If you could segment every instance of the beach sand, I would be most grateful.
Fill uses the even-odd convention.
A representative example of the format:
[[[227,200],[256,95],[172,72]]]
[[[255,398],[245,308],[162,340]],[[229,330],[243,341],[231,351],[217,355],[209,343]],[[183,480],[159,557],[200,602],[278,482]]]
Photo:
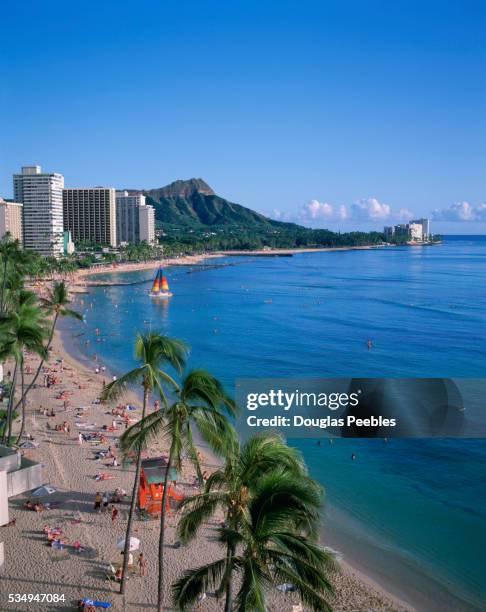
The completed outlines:
[[[26,456],[43,464],[44,481],[59,488],[60,492],[52,495],[52,499],[62,502],[59,508],[39,513],[22,508],[27,495],[9,499],[10,519],[16,519],[16,525],[1,528],[1,538],[5,544],[6,561],[4,574],[0,576],[0,609],[5,611],[34,610],[50,611],[73,610],[82,596],[111,602],[114,610],[136,611],[153,609],[156,602],[157,556],[159,521],[135,521],[133,535],[141,540],[141,549],[147,561],[147,576],[139,577],[137,573],[130,577],[124,598],[117,593],[118,585],[105,579],[108,562],[119,564],[122,556],[115,543],[125,532],[128,501],[119,504],[120,516],[113,522],[109,512],[99,514],[92,509],[96,492],[113,491],[117,486],[131,492],[133,480],[133,465],[128,469],[107,467],[94,460],[94,452],[98,447],[88,441],[78,445],[75,413],[78,408],[85,407],[82,422],[111,425],[113,418],[109,407],[93,403],[102,389],[103,379],[109,380],[109,370],[96,375],[93,368],[83,365],[67,353],[57,333],[49,363],[60,382],[49,389],[43,386],[43,375],[39,376],[37,387],[30,393],[26,429],[40,444],[39,448],[25,452]],[[341,572],[331,578],[337,595],[332,605],[335,611],[403,611],[412,609],[388,594],[366,577],[343,564]],[[168,519],[166,559],[166,604],[169,611],[169,585],[188,568],[195,567],[222,557],[223,552],[212,539],[212,529],[223,517],[217,515],[202,529],[198,538],[188,546],[174,547],[177,515],[173,512]],[[65,601],[56,603],[7,603],[8,593],[48,593],[64,595]],[[87,550],[78,554],[69,544],[62,551],[49,546],[43,532],[44,525],[62,528],[62,537],[70,544],[78,540]],[[275,591],[269,599],[268,611],[291,611],[298,600],[294,594],[283,595]],[[178,484],[178,491],[184,495],[193,493],[194,470],[185,465]],[[223,609],[223,602],[209,593],[207,597],[194,608],[202,611],[218,611]],[[48,421],[52,427],[67,420],[71,427],[71,435],[46,429]],[[133,393],[122,402],[138,406],[133,418],[140,418],[140,400]],[[204,449],[203,469],[210,471],[217,466]],[[69,391],[69,406],[63,411],[63,401],[55,399],[61,390]],[[118,431],[107,434],[109,444],[113,446],[125,427],[121,423]],[[157,456],[167,449],[165,444],[159,442],[150,449],[150,456]],[[55,409],[56,417],[43,417],[38,411],[41,406]],[[114,479],[96,482],[94,476],[100,472],[110,473]],[[27,364],[35,370],[37,359],[29,355]],[[59,372],[61,358],[63,362],[63,372]],[[139,553],[134,553],[135,562]]]

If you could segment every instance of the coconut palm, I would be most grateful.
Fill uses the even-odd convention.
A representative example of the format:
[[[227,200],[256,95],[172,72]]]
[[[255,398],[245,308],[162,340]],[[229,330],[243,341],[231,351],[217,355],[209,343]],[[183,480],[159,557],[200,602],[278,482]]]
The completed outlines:
[[[54,334],[59,317],[69,317],[81,320],[82,315],[68,307],[70,303],[68,288],[64,281],[59,282],[54,282],[48,293],[48,297],[41,299],[41,305],[44,311],[53,317],[46,347],[45,358],[41,359],[34,376],[22,395],[21,399],[15,407],[16,410],[21,402],[25,401],[25,397],[33,387],[41,371],[45,361],[48,357]]]
[[[19,273],[26,260],[24,253],[21,249],[19,241],[13,239],[8,232],[0,241],[0,254],[2,281],[0,291],[0,315],[6,311],[9,292],[11,282],[15,282],[20,275]]]
[[[228,563],[234,573],[239,575],[239,588],[232,609],[236,612],[265,612],[267,595],[270,589],[282,584],[291,584],[302,600],[310,609],[322,612],[331,610],[329,599],[333,592],[327,574],[336,568],[332,555],[316,543],[311,533],[317,524],[319,515],[320,497],[317,487],[311,487],[297,474],[282,469],[269,472],[259,479],[242,520],[237,529],[226,526],[217,529],[218,541],[236,552],[230,558],[224,557],[212,563],[186,571],[173,586],[173,602],[178,610],[188,610],[201,594],[218,586],[227,574]]]
[[[3,442],[10,442],[12,430],[12,418],[14,411],[14,400],[17,377],[20,372],[22,400],[22,423],[18,441],[23,434],[25,423],[25,409],[26,405],[24,389],[25,376],[24,369],[24,359],[25,351],[35,352],[42,360],[48,356],[44,343],[46,332],[43,321],[43,312],[38,308],[35,294],[25,291],[21,291],[18,296],[18,306],[12,311],[0,315],[0,362],[9,357],[14,358],[15,364],[7,412],[7,422],[3,434]]]
[[[237,531],[248,512],[248,507],[260,478],[264,475],[278,469],[282,469],[297,475],[308,483],[308,487],[316,487],[315,483],[307,476],[305,463],[297,450],[289,447],[279,435],[264,433],[252,437],[242,446],[237,440],[227,454],[224,467],[212,473],[207,480],[203,492],[185,499],[182,504],[185,512],[178,526],[178,532],[182,541],[186,542],[195,537],[201,525],[219,509],[223,510],[226,518],[225,524]],[[232,572],[229,564],[222,585],[226,592],[225,612],[231,611],[232,601]],[[230,559],[235,553],[228,541],[227,558]]]
[[[113,401],[125,394],[130,385],[141,385],[143,392],[142,423],[145,418],[149,394],[156,392],[161,398],[166,407],[168,404],[164,388],[167,384],[174,390],[178,390],[178,385],[172,377],[161,369],[169,365],[178,372],[182,371],[187,353],[187,347],[182,341],[169,338],[156,332],[137,335],[135,342],[135,358],[139,365],[105,387],[101,395],[102,401]],[[136,458],[135,469],[135,476],[126,531],[122,579],[120,583],[120,593],[124,593],[128,571],[129,546],[133,520],[138,492],[140,475],[142,444],[135,441],[130,447],[130,451],[135,451]],[[129,428],[124,435],[130,433]]]
[[[165,515],[168,490],[169,473],[172,467],[180,470],[183,454],[187,455],[194,464],[202,482],[202,477],[197,452],[194,444],[193,429],[197,430],[204,441],[218,454],[228,453],[228,448],[235,444],[235,433],[227,419],[227,415],[234,416],[236,411],[234,403],[225,392],[220,382],[204,370],[198,369],[190,372],[184,377],[174,403],[164,409],[149,415],[141,421],[135,424],[124,433],[121,439],[121,446],[127,452],[134,448],[146,447],[152,439],[163,437],[169,441],[170,447],[163,486],[160,525],[159,550],[158,611],[163,611],[164,579]]]

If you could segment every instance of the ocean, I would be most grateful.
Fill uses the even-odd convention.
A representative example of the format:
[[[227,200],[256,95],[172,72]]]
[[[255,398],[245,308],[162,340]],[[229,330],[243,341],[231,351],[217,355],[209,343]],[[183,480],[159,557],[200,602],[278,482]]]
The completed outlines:
[[[109,278],[138,283],[124,286],[94,287],[77,298],[77,306],[86,316],[86,322],[63,321],[62,327],[69,349],[93,365],[93,353],[115,373],[131,368],[134,333],[154,329],[187,341],[191,347],[189,367],[204,367],[221,379],[231,393],[237,377],[483,377],[486,363],[486,237],[450,236],[440,246],[392,248],[300,254],[290,257],[237,257],[208,260],[204,266],[174,267],[167,271],[173,298],[156,304],[147,297],[152,273],[145,272],[109,274]],[[324,540],[347,560],[420,610],[486,610],[486,440],[340,440],[318,446],[315,440],[290,440],[303,452],[312,475],[325,486]],[[367,350],[367,339],[373,341],[373,350]]]

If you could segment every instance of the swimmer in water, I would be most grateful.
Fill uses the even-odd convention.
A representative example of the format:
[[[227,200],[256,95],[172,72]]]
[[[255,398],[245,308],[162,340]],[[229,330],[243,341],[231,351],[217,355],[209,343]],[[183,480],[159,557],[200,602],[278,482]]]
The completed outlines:
[[[372,350],[371,349],[373,346],[372,340],[370,339],[368,339],[367,342],[367,346],[368,350]]]
[[[355,453],[352,453],[351,458],[353,461],[357,458],[356,457]]]

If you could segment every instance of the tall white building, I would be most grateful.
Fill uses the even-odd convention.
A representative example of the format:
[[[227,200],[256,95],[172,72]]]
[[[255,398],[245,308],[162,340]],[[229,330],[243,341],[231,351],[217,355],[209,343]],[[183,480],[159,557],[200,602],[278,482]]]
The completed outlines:
[[[0,239],[8,232],[14,240],[23,241],[22,218],[22,204],[17,202],[8,202],[0,197]]]
[[[117,245],[116,230],[116,204],[114,188],[80,188],[72,189],[63,189],[64,231],[70,231],[74,242],[85,242],[91,244],[97,244],[114,247]]]
[[[41,173],[41,166],[23,166],[20,174],[13,174],[14,200],[23,204],[23,238],[24,248],[35,251],[45,257],[50,256],[59,257],[63,252],[63,211],[62,192],[64,185],[64,177],[57,173]]]
[[[117,234],[118,244],[125,243],[135,243],[144,241],[150,244],[155,243],[155,229],[154,208],[146,203],[146,196],[139,194],[129,195],[127,191],[116,191],[117,225]]]
[[[394,237],[404,237],[417,242],[429,241],[430,237],[430,221],[426,218],[416,220],[412,220],[406,224],[401,224],[394,226],[385,226],[384,229],[385,239],[390,240]]]
[[[430,222],[428,218],[423,218],[419,219],[410,221],[411,224],[417,224],[421,226],[422,230],[422,240],[427,240],[430,236]]]
[[[409,234],[411,240],[420,241],[424,240],[423,239],[423,233],[422,224],[420,223],[415,222],[411,222],[408,224]]]

